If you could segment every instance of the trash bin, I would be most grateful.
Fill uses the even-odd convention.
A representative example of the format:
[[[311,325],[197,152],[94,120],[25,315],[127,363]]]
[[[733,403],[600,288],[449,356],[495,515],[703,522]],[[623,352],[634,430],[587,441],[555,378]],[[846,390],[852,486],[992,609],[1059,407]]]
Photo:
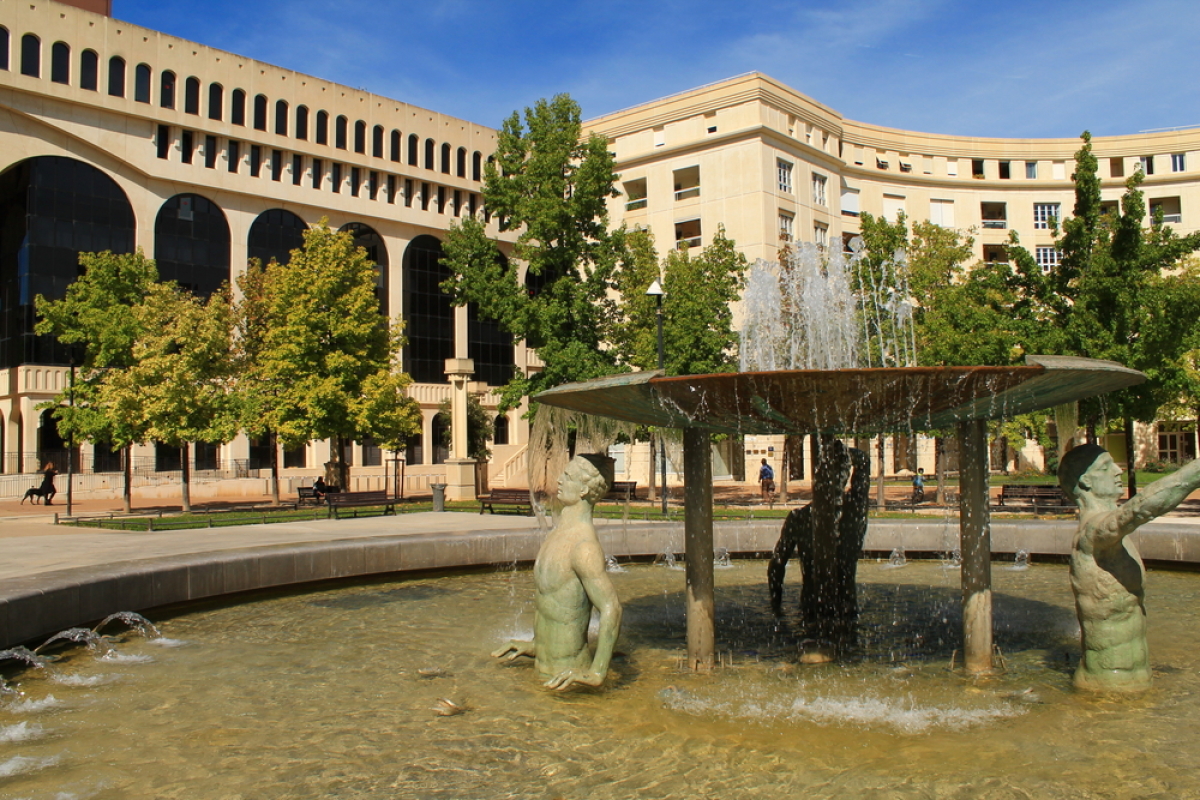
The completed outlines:
[[[445,512],[445,494],[446,484],[442,483],[433,483],[431,487],[433,494],[433,511],[438,512]]]

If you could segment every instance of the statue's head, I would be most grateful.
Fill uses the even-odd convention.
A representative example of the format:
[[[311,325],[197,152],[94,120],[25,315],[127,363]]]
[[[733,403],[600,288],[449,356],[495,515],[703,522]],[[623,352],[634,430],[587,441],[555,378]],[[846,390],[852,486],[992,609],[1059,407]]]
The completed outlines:
[[[581,487],[580,499],[593,504],[605,496],[614,479],[615,467],[614,459],[598,454],[578,454],[569,462],[563,474],[563,478],[579,482]]]
[[[1098,445],[1089,443],[1077,446],[1068,452],[1061,461],[1058,472],[1059,485],[1067,496],[1078,502],[1084,496],[1098,497],[1109,496],[1114,498],[1120,495],[1121,488],[1119,478],[1121,471],[1107,451]]]

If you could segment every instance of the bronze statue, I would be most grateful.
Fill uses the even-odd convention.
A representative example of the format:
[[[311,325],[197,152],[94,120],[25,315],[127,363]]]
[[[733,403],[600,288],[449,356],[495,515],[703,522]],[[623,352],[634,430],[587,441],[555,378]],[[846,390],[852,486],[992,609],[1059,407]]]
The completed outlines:
[[[532,656],[547,688],[562,691],[577,685],[600,687],[604,682],[620,628],[622,609],[606,569],[606,561],[592,522],[593,505],[606,494],[612,482],[613,459],[598,455],[579,455],[570,461],[558,481],[558,500],[563,504],[558,522],[541,546],[534,569],[536,615],[533,642],[513,641],[492,653],[494,657],[512,661],[521,656]],[[594,655],[589,651],[588,630],[593,607],[599,610],[599,628]]]
[[[1070,574],[1081,631],[1082,656],[1073,678],[1076,688],[1094,691],[1138,691],[1150,687],[1151,677],[1146,636],[1146,614],[1144,602],[1144,567],[1135,543],[1127,537],[1141,525],[1171,510],[1200,485],[1200,460],[1193,461],[1175,473],[1157,480],[1118,508],[1116,500],[1122,495],[1121,470],[1107,451],[1095,444],[1084,444],[1065,454],[1059,469],[1059,486],[1079,504],[1079,524],[1070,559]]]

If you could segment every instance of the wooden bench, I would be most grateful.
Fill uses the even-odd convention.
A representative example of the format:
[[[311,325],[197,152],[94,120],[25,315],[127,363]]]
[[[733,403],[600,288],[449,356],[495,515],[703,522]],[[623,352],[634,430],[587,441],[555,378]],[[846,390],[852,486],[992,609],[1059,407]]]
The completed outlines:
[[[625,502],[636,499],[637,481],[614,481],[604,500],[615,500]]]
[[[320,505],[320,500],[316,497],[314,488],[310,486],[306,487],[302,486],[297,489],[298,500],[297,501],[297,507],[309,503],[316,505]]]
[[[1011,509],[1014,505],[1019,506],[1031,505],[1035,512],[1042,510],[1075,511],[1076,506],[1062,491],[1058,486],[1035,484],[1031,485],[1021,484],[1006,484],[1001,487],[1001,491],[997,503],[998,508]]]
[[[526,514],[532,514],[532,504],[529,489],[515,489],[497,488],[484,495],[480,495],[477,499],[481,502],[480,515],[486,510],[494,514],[496,506],[505,506],[524,507]]]
[[[329,516],[333,518],[340,518],[339,509],[355,508],[353,516],[357,517],[357,509],[361,507],[382,507],[383,515],[395,514],[396,498],[390,497],[386,491],[381,490],[377,491],[341,492],[331,492],[325,496],[325,501],[329,509]]]

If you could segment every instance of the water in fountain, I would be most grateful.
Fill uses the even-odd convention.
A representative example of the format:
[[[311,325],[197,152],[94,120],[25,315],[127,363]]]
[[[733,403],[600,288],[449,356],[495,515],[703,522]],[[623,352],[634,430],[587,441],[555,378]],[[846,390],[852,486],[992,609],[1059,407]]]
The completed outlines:
[[[886,568],[898,568],[906,566],[908,562],[906,556],[905,551],[903,547],[895,547],[891,553]]]
[[[728,549],[724,547],[720,547],[715,550],[714,557],[714,567],[719,568],[731,568],[732,564],[730,554]]]
[[[113,651],[105,637],[85,628],[70,628],[52,636],[32,651],[37,654],[47,647],[57,642],[72,642],[86,645],[89,650],[107,655]]]
[[[162,638],[159,630],[148,620],[136,612],[122,611],[110,615],[103,620],[92,630],[97,634],[112,621],[119,621],[137,631],[146,638],[151,639]]]
[[[749,271],[742,306],[743,321],[740,348],[740,368],[745,371],[910,366],[915,363],[915,341],[912,316],[913,304],[909,294],[907,260],[902,250],[889,259],[868,259],[857,236],[849,254],[821,248],[810,242],[789,245],[781,262],[757,261]]]
[[[1030,555],[1027,550],[1021,549],[1015,553],[1014,560],[1014,564],[1007,569],[1012,571],[1024,571],[1029,569],[1030,563]]]
[[[610,573],[622,573],[626,571],[618,562],[615,556],[609,554],[606,558],[606,571]]]
[[[0,661],[15,660],[23,662],[27,665],[37,668],[43,668],[49,659],[39,655],[35,652],[23,646],[19,646],[10,649],[0,650]]]
[[[666,567],[670,569],[680,569],[677,564],[677,560],[674,552],[668,551],[664,551],[655,557],[653,565]]]

